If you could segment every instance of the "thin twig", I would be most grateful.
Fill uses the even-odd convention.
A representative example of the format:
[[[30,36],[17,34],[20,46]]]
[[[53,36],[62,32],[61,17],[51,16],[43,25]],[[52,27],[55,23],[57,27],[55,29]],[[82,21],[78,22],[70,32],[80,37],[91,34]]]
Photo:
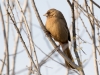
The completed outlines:
[[[3,62],[0,70],[0,75],[2,75],[3,70],[6,58],[6,53],[4,52]]]
[[[30,54],[26,45],[22,37],[22,35],[21,35],[19,30],[17,26],[16,27],[16,22],[15,22],[10,14],[11,13],[8,13],[11,19],[14,24],[13,24],[17,32],[18,33],[22,43],[28,55],[34,66],[36,71],[37,71],[37,68],[31,56],[30,55]]]
[[[12,74],[13,75],[15,74],[15,68],[16,64],[15,66],[16,61],[16,57],[18,44],[19,38],[19,34],[17,33],[15,40],[15,44],[13,50],[14,51],[13,54],[14,54],[12,64],[13,64],[12,67],[12,71],[13,69]],[[23,12],[25,12],[27,4],[27,0],[24,2],[23,8]],[[21,31],[22,23],[21,23],[23,19],[22,20],[22,15],[20,18],[19,29],[19,31]]]
[[[80,72],[81,75],[85,75],[83,69],[82,64],[80,60],[79,56],[76,50],[77,49],[76,42],[76,38],[75,40],[76,36],[75,24],[75,20],[74,9],[74,0],[72,2],[71,10],[72,14],[72,31],[73,35],[72,33],[72,38],[74,42],[73,41],[74,48],[73,48],[75,55],[77,59],[78,65],[81,67]],[[69,5],[70,5],[70,4],[69,3]]]
[[[85,9],[74,0],[74,2],[78,4],[79,8],[86,13],[92,18],[96,21],[98,21],[99,24],[100,22],[100,21],[92,15],[88,13]],[[99,27],[100,27],[100,25],[95,24]],[[95,23],[96,23],[96,22],[95,21]]]
[[[70,8],[72,8],[72,4],[71,4],[70,0],[67,0],[68,4],[69,4]]]
[[[98,65],[96,59],[97,59],[96,48],[96,44],[95,35],[95,31],[94,18],[91,18],[92,22],[91,28],[92,38],[92,43],[93,51],[93,55],[94,65],[95,75],[99,75]],[[94,15],[94,11],[93,4],[90,0],[90,8],[92,12],[91,15],[95,16]]]
[[[26,18],[19,3],[20,5],[18,0],[16,0],[16,2],[18,6],[22,16],[26,27],[27,33],[28,33],[29,43],[30,43],[30,48],[31,48],[31,50],[33,50],[33,53],[34,53],[34,62],[35,62],[35,64],[33,64],[35,66],[35,68],[37,68],[37,71],[39,74],[40,75],[40,70],[38,65],[38,59],[37,58],[36,52],[34,48],[34,43],[32,39],[31,32],[30,32],[29,26],[28,26],[28,23],[27,24]],[[35,66],[36,65],[36,66]]]
[[[43,59],[40,63],[39,67],[40,66],[42,66],[47,60],[48,59],[50,58],[51,59],[61,65],[65,67],[65,65],[55,60],[51,57],[52,53],[53,55],[54,53],[58,48],[59,50],[59,47],[53,50],[48,54],[50,55],[48,55],[44,52],[35,44],[35,45],[42,53],[46,55],[46,59]]]
[[[90,0],[91,2],[99,8],[100,8],[100,7],[97,3],[92,0]]]
[[[5,28],[4,20],[1,8],[1,5],[0,8],[0,13],[1,17],[2,27],[4,39],[4,45],[5,43],[4,47],[5,46],[6,55],[7,59],[6,57],[7,61],[6,59],[7,63],[7,74],[9,75],[9,52],[7,43],[9,43],[7,41]]]
[[[29,25],[30,29],[30,30],[32,38],[33,38],[32,33],[33,33],[32,30],[33,30],[32,25],[32,18],[31,14],[32,16],[31,10],[29,6],[29,0],[28,2],[27,10],[28,12],[29,19],[29,23],[30,27]],[[28,74],[29,75],[33,74],[32,73],[32,63],[30,59],[30,66],[29,64],[30,68]],[[34,50],[30,49],[30,55],[33,56],[33,51]],[[35,50],[35,47],[34,48]]]
[[[92,38],[85,25],[81,17],[79,17],[82,22],[82,24],[84,27],[90,38],[91,40]]]

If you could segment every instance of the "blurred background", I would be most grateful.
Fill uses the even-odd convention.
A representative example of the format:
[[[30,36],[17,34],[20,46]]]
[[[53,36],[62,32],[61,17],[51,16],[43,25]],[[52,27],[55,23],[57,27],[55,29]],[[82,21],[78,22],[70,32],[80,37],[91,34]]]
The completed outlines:
[[[21,20],[22,16],[21,12],[16,1],[17,0],[9,0],[9,3],[12,10],[8,9],[7,2],[7,0],[0,0],[0,4],[3,16],[6,32],[8,35],[8,39],[7,37],[8,42],[9,58],[9,69],[10,75],[12,75],[14,63],[13,64],[14,58],[15,60],[15,66],[14,75],[36,75],[32,72],[31,74],[29,70],[30,64],[30,60],[26,52],[20,39],[18,39],[18,42],[15,42],[17,37],[17,32],[12,21],[10,17],[7,18],[7,8],[9,12],[13,12],[14,13],[10,15],[14,16],[18,29],[21,25],[21,30],[20,32],[25,43],[29,51],[32,52],[30,49],[30,46],[27,31],[24,22],[24,20]],[[82,62],[85,75],[95,75],[94,65],[93,52],[92,47],[93,49],[92,42],[92,41],[90,37],[92,37],[91,26],[88,19],[84,13],[84,11],[81,11],[76,4],[75,11],[75,18],[76,32],[77,50],[78,53]],[[47,38],[45,34],[40,26],[39,22],[37,19],[36,15],[32,6],[31,0],[19,0],[19,3],[23,11],[29,26],[34,43],[36,54],[38,59],[38,63],[39,63],[54,49],[52,45]],[[37,8],[43,23],[45,26],[46,18],[47,17],[43,16],[49,9],[53,8],[57,9],[62,12],[67,22],[71,35],[72,35],[72,27],[71,29],[72,23],[72,16],[71,9],[67,1],[68,0],[35,0],[35,4]],[[66,75],[66,68],[60,64],[59,63],[61,63],[64,64],[64,60],[61,55],[57,52],[54,52],[48,59],[45,63],[41,65],[40,69],[41,75]],[[5,46],[6,48],[4,41],[3,31],[1,19],[0,17],[0,70],[2,66],[5,54]],[[96,24],[95,27],[95,35],[96,47],[99,49],[96,49],[97,53],[96,52],[97,57],[95,60],[97,61],[98,67],[99,69],[100,67],[100,53],[99,55],[100,47],[100,33],[99,28]],[[100,21],[100,8],[99,8],[95,5],[93,5],[94,11],[94,17]],[[77,1],[86,11],[85,4],[85,0],[79,0]],[[2,73],[2,75],[4,75],[7,73],[6,68],[6,64],[5,62],[4,67]],[[77,65],[77,63],[76,58],[72,47],[71,50],[71,51]],[[69,75],[77,75],[77,73],[73,71],[72,74],[70,71]],[[100,2],[99,0],[95,0],[95,1],[99,6]],[[16,49],[16,58],[13,57]],[[90,0],[87,1],[87,2],[90,7]],[[98,71],[100,72],[100,68]],[[73,1],[71,0],[70,0],[71,2]],[[14,45],[18,44],[17,45],[17,46]],[[8,32],[7,30],[8,27]],[[33,56],[34,58],[34,53]],[[54,61],[58,61],[56,62]],[[51,59],[52,58],[54,59]]]

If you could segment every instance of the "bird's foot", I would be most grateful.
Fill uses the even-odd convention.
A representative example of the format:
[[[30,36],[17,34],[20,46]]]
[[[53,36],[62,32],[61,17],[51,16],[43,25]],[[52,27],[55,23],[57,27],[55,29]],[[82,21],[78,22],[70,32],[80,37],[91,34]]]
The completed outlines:
[[[46,30],[45,32],[46,36],[51,36],[50,32]]]

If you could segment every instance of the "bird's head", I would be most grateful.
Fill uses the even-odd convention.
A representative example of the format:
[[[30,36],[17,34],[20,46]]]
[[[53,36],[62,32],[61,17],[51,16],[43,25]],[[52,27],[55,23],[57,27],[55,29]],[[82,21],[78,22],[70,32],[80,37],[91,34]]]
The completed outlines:
[[[54,9],[50,9],[46,12],[47,13],[43,15],[47,17],[47,18],[50,17],[58,17],[60,13],[61,14],[62,13],[58,10]]]

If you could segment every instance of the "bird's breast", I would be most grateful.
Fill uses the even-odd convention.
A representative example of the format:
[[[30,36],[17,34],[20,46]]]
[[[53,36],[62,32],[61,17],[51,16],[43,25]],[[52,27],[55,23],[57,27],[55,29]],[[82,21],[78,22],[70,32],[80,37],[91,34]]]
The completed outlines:
[[[65,24],[61,19],[54,18],[50,18],[52,19],[47,19],[46,24],[46,29],[50,32],[52,36],[56,41],[60,42],[64,43],[62,42],[67,42],[68,40],[68,32],[65,26],[66,22]]]

